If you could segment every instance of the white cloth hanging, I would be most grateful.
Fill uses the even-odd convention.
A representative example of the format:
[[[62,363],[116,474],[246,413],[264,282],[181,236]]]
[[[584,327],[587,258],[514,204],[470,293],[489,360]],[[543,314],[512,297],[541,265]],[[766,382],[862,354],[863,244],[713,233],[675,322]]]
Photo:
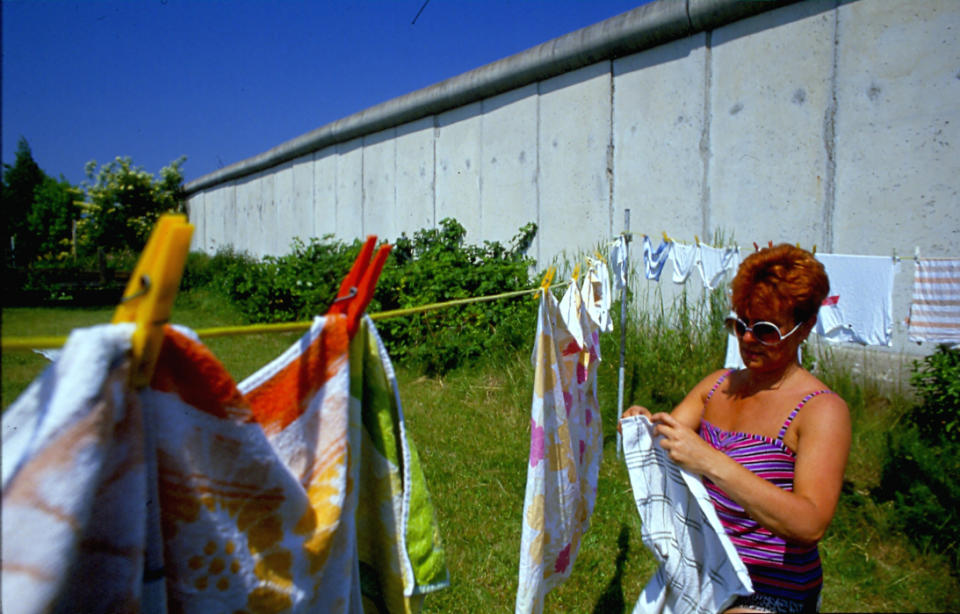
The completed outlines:
[[[892,296],[894,278],[899,265],[890,256],[871,256],[836,254],[816,254],[816,258],[823,264],[830,281],[830,291],[819,311],[815,333],[830,342],[852,342],[867,345],[891,346],[893,327]]]
[[[671,242],[672,246],[669,253],[669,258],[673,263],[673,272],[672,279],[675,284],[684,284],[696,265],[698,252],[698,246],[696,245]]]
[[[610,313],[612,293],[609,273],[605,261],[587,258],[587,270],[581,292],[583,303],[590,318],[597,326],[601,332],[609,332],[614,330]]]
[[[641,593],[633,613],[688,613],[705,614],[723,611],[739,595],[750,595],[753,591],[749,573],[723,528],[708,494],[700,479],[672,462],[654,434],[654,425],[644,416],[633,416],[622,421],[625,461],[638,512],[642,521],[642,539],[646,547],[654,554],[660,565]]]
[[[718,248],[700,244],[697,259],[697,266],[705,289],[712,290],[718,286],[728,272],[736,270],[740,263],[739,247]]]
[[[614,291],[619,292],[625,287],[627,282],[628,252],[628,245],[625,235],[620,235],[611,246],[609,256],[609,260],[612,270],[612,283]]]

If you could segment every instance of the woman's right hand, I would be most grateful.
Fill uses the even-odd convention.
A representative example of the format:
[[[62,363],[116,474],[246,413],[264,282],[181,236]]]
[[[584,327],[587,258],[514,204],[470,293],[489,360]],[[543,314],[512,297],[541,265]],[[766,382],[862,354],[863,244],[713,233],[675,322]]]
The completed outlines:
[[[641,415],[646,416],[649,420],[652,414],[647,408],[638,405],[634,405],[625,410],[621,416],[621,420],[633,416],[637,415]],[[618,421],[617,428],[618,432],[622,432],[621,426]]]

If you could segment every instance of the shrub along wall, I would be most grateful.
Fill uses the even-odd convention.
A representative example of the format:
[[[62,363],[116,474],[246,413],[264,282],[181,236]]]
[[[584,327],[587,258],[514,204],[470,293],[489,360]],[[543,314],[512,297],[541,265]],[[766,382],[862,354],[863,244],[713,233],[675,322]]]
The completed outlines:
[[[495,241],[472,246],[464,242],[466,231],[455,219],[442,219],[438,228],[416,231],[412,237],[402,236],[397,240],[379,280],[369,312],[407,308],[457,299],[484,296],[534,287],[533,259],[525,255],[536,233],[534,223],[522,227],[508,246]],[[327,310],[360,249],[360,240],[347,244],[327,237],[307,243],[295,239],[290,253],[279,257],[267,256],[258,260],[248,255],[226,250],[211,256],[200,253],[190,253],[181,288],[210,287],[230,298],[250,323],[294,321],[308,319]],[[514,298],[454,307],[382,321],[377,325],[393,358],[418,364],[428,373],[443,373],[475,358],[501,355],[504,350],[512,351],[529,341],[537,303],[523,296]]]

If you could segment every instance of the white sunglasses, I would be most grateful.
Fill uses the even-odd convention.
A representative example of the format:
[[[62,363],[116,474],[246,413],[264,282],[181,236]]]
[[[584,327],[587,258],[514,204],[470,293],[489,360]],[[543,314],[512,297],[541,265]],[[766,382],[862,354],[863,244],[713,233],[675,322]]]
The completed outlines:
[[[730,315],[725,321],[726,325],[736,334],[738,338],[742,338],[747,332],[752,332],[753,335],[762,345],[773,346],[777,345],[787,338],[799,329],[802,323],[797,323],[787,334],[782,334],[778,325],[768,321],[759,321],[750,326],[737,316]]]

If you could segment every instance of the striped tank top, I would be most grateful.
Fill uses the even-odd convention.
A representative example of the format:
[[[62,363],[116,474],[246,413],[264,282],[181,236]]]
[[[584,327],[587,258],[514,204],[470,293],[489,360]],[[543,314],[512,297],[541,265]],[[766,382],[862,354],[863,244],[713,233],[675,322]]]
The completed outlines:
[[[704,477],[703,481],[723,526],[748,570],[756,593],[808,604],[816,602],[822,585],[822,570],[817,546],[788,542],[761,526],[720,488]],[[811,399],[830,390],[819,390],[806,395],[788,416],[775,439],[755,434],[723,430],[701,419],[700,436],[714,448],[726,454],[757,475],[788,491],[792,491],[796,455],[783,441],[784,435],[799,411]],[[705,405],[724,381],[733,370],[722,375],[707,395]]]

